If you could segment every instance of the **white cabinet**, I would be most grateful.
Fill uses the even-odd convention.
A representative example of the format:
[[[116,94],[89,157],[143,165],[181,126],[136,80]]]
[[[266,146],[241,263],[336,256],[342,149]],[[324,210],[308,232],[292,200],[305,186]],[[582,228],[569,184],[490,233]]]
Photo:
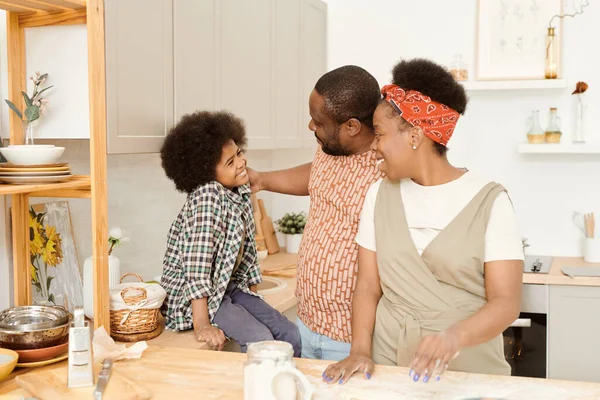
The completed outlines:
[[[308,98],[317,81],[327,70],[327,11],[326,6],[322,1],[314,0],[305,0],[302,4],[302,34],[304,42],[302,48],[302,84],[303,92],[302,117],[304,122],[301,130],[304,147],[313,148],[315,144],[315,139],[313,134],[307,130],[310,119],[308,105]]]
[[[174,100],[175,122],[184,114],[203,109],[230,111],[245,120],[249,149],[299,148],[308,143],[313,144],[314,138],[308,130],[308,96],[317,80],[326,70],[326,5],[318,0],[224,0],[218,1],[174,0]]]
[[[600,382],[600,293],[600,287],[550,285],[549,290],[548,321],[547,327],[548,343],[548,378],[553,379]]]
[[[174,121],[173,92],[173,0],[145,0],[142,5],[139,0],[106,0],[105,7],[107,123],[108,153],[145,153],[158,151],[164,138]]]

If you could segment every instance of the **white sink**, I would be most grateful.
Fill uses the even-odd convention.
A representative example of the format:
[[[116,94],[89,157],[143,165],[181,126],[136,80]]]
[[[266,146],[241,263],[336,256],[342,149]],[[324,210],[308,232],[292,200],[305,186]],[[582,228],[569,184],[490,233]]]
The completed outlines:
[[[262,282],[258,285],[257,289],[259,294],[266,294],[279,292],[287,287],[287,282],[281,279],[274,277],[267,276],[263,276]]]

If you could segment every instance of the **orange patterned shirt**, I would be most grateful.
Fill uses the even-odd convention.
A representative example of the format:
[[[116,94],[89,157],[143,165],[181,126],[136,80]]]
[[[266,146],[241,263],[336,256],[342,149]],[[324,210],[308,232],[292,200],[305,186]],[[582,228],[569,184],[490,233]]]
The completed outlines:
[[[299,252],[298,272],[296,294],[298,301],[298,317],[312,331],[339,341],[351,342],[351,308],[352,296],[356,283],[356,275],[358,264],[358,246],[355,241],[361,212],[364,200],[369,187],[383,176],[376,166],[375,154],[370,151],[359,155],[345,156],[328,156],[319,148],[313,160],[309,184],[310,206],[308,218]]]

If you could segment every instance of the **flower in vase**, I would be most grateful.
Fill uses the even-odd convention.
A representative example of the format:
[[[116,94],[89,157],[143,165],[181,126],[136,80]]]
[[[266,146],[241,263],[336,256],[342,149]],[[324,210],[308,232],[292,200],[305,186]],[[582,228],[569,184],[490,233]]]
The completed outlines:
[[[121,246],[124,242],[129,242],[129,238],[124,236],[124,232],[121,228],[115,227],[114,227],[109,230],[109,236],[108,240],[110,247],[108,253],[110,255],[115,247],[117,247]]]
[[[48,73],[42,74],[36,71],[35,76],[31,76],[29,79],[33,82],[34,86],[31,96],[23,91],[21,93],[26,107],[22,110],[14,103],[6,98],[5,101],[9,107],[28,128],[30,128],[32,122],[40,118],[40,116],[45,114],[45,110],[47,102],[46,98],[41,95],[54,86],[48,86],[42,89],[40,86],[45,83]],[[33,144],[33,136],[31,137],[27,137],[27,144]]]

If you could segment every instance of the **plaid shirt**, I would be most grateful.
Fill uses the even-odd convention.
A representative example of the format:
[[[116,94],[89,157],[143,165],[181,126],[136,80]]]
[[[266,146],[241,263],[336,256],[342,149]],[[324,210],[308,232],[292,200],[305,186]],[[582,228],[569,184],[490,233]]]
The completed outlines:
[[[234,191],[227,189],[218,182],[214,181],[199,187],[188,195],[186,202],[169,230],[167,241],[167,249],[164,257],[161,285],[168,293],[162,308],[167,328],[179,331],[193,328],[191,300],[207,297],[209,317],[211,323],[220,306],[229,281],[234,280],[239,288],[245,292],[254,295],[249,289],[250,286],[260,283],[262,279],[258,262],[255,241],[255,228],[249,186],[245,185]],[[242,245],[244,240],[240,264],[234,273],[234,267]]]

